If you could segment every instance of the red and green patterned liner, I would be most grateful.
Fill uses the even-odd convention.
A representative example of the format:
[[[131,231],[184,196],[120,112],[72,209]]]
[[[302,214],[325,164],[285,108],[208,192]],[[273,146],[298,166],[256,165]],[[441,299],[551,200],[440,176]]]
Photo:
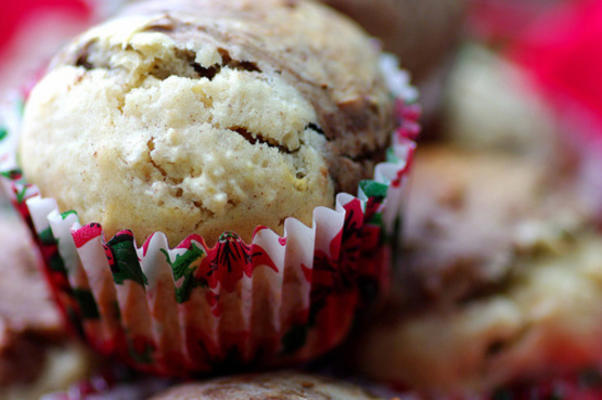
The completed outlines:
[[[159,232],[148,237],[139,249],[132,232],[125,230],[107,240],[99,223],[80,226],[76,211],[59,212],[55,199],[43,198],[36,187],[23,182],[17,169],[4,172],[2,182],[15,206],[33,230],[45,262],[44,272],[52,288],[56,300],[70,324],[100,353],[117,356],[138,370],[166,375],[182,376],[215,370],[223,365],[249,364],[273,366],[304,362],[323,354],[340,343],[348,332],[357,310],[387,292],[392,248],[397,245],[405,183],[415,148],[413,138],[417,131],[418,107],[400,100],[398,104],[400,127],[393,135],[393,145],[387,155],[387,161],[376,166],[373,180],[361,182],[357,198],[345,193],[337,194],[335,208],[317,207],[315,211],[311,228],[292,218],[286,219],[283,237],[264,227],[257,227],[250,243],[246,243],[234,233],[223,233],[214,247],[208,246],[202,237],[193,234],[171,250],[164,234]]]

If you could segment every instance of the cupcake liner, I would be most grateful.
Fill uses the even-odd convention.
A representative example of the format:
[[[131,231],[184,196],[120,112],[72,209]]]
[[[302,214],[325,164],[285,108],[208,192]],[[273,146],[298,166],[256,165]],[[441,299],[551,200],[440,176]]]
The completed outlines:
[[[376,166],[373,180],[361,182],[357,197],[344,193],[337,194],[335,208],[316,207],[311,228],[293,218],[286,219],[282,237],[266,227],[257,227],[249,244],[234,233],[223,233],[214,247],[209,247],[201,237],[193,234],[171,249],[163,232],[154,233],[138,248],[132,232],[125,230],[107,240],[99,223],[81,226],[75,211],[59,212],[55,199],[43,198],[36,187],[22,181],[19,171],[13,170],[3,174],[2,183],[15,205],[32,229],[46,264],[44,270],[58,304],[73,327],[97,350],[108,355],[116,355],[139,370],[168,375],[184,375],[214,370],[222,365],[255,364],[274,366],[306,361],[324,353],[341,342],[349,330],[357,309],[366,305],[387,291],[392,246],[397,243],[406,178],[415,148],[411,135],[415,132],[412,106],[401,100],[399,106],[401,128],[393,134],[393,144],[387,155],[387,161]],[[401,85],[407,76],[396,73],[397,95],[412,92]]]

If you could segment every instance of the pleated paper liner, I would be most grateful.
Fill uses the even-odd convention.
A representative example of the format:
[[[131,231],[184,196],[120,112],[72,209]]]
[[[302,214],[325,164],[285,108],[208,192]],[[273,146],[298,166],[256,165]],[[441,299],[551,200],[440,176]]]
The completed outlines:
[[[193,234],[171,250],[163,233],[157,232],[146,239],[139,249],[132,233],[126,230],[107,240],[99,223],[81,226],[75,211],[60,212],[54,199],[44,198],[35,186],[25,183],[17,169],[4,172],[1,181],[13,203],[32,229],[45,262],[44,272],[58,304],[72,327],[84,337],[92,347],[103,354],[115,355],[137,369],[158,374],[180,376],[211,371],[223,365],[249,364],[275,366],[304,362],[323,354],[341,342],[349,330],[357,310],[385,293],[388,287],[391,253],[398,240],[405,184],[415,146],[413,136],[418,131],[416,106],[400,100],[398,106],[401,127],[393,134],[392,146],[387,153],[387,161],[376,166],[373,180],[361,182],[357,197],[343,193],[337,195],[334,209],[319,207],[314,210],[312,227],[308,227],[292,217],[286,220],[283,237],[264,227],[257,228],[249,244],[234,233],[223,233],[214,247],[209,247],[201,237]],[[407,76],[392,73],[392,85],[406,91]]]

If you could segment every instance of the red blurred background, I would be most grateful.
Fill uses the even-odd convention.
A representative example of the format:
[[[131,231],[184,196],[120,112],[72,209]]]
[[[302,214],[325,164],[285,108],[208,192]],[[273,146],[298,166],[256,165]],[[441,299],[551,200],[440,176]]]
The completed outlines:
[[[18,1],[4,2],[2,12],[0,15],[0,51],[5,49],[15,37],[20,26],[24,26],[33,15],[41,13],[54,12],[59,12],[63,14],[67,17],[72,17],[85,20],[89,19],[92,14],[92,4],[83,0],[22,0]]]

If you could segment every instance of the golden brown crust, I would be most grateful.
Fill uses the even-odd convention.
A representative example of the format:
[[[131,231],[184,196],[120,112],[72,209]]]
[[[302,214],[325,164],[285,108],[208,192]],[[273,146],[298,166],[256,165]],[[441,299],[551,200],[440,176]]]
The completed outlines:
[[[194,383],[177,386],[153,397],[151,400],[277,400],[376,400],[381,398],[372,395],[359,388],[349,384],[335,381],[327,378],[291,372],[277,372],[260,375],[250,375],[221,378],[202,383]]]

